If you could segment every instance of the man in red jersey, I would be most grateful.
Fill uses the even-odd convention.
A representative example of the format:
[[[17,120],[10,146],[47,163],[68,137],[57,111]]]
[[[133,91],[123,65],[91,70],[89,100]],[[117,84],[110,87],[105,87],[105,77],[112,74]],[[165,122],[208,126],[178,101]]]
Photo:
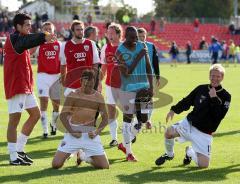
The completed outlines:
[[[106,71],[107,72],[106,81],[106,101],[108,109],[109,119],[110,132],[112,139],[112,141],[108,144],[112,147],[118,145],[117,138],[117,126],[118,126],[116,114],[116,104],[119,97],[119,92],[121,84],[120,73],[120,72],[117,66],[117,63],[114,56],[122,37],[122,30],[121,25],[113,23],[111,24],[110,24],[107,30],[107,36],[110,42],[103,46],[102,50],[101,51],[101,62],[103,63],[102,70],[102,71],[104,75]]]
[[[46,138],[48,137],[48,129],[47,110],[49,94],[50,87],[58,80],[60,72],[60,62],[59,58],[60,50],[60,42],[56,41],[55,42],[49,43],[46,42],[38,47],[36,51],[37,58],[38,60],[37,82],[38,94],[40,100],[41,120],[42,125],[43,129],[43,137]],[[51,127],[51,135],[56,135],[56,121],[58,117],[59,111],[59,100],[51,98],[53,109],[52,116],[52,120],[50,125]],[[48,32],[52,34],[54,33],[54,25],[50,22],[44,22],[42,26],[43,33],[44,32]],[[58,90],[60,90],[60,85],[59,88]]]
[[[84,38],[84,23],[80,21],[76,20],[74,20],[71,26],[71,30],[73,34],[73,38],[70,40],[62,44],[60,51],[61,69],[61,78],[63,86],[67,88],[66,89],[63,96],[67,96],[70,92],[74,91],[81,86],[80,82],[81,72],[87,68],[94,68],[96,71],[100,62],[100,61],[96,45],[93,41]]]
[[[32,159],[28,157],[24,150],[28,137],[32,131],[35,125],[40,117],[40,112],[37,104],[36,99],[33,93],[33,75],[31,66],[30,55],[28,49],[34,47],[43,43],[47,41],[48,42],[55,40],[55,35],[48,33],[44,33],[30,34],[31,24],[31,17],[24,13],[19,13],[14,16],[13,23],[16,31],[7,38],[4,48],[5,52],[4,65],[4,85],[6,98],[8,101],[8,106],[9,118],[7,134],[8,145],[8,149],[10,156],[10,165],[30,165],[33,163]],[[29,117],[23,126],[21,132],[17,139],[17,127],[20,121],[21,115],[24,109],[29,113]]]

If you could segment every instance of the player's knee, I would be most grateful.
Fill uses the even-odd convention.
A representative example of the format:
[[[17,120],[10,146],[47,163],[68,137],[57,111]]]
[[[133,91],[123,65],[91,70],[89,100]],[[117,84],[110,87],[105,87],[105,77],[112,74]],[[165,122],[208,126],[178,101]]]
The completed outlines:
[[[109,164],[105,163],[107,164],[103,164],[95,165],[94,167],[97,169],[109,169]]]
[[[55,158],[52,162],[52,168],[54,169],[58,169],[62,167],[63,165],[64,164],[58,161],[57,162]]]
[[[170,139],[174,138],[174,133],[171,127],[168,127],[165,132],[165,138]]]
[[[198,167],[201,168],[208,168],[209,166],[209,162],[204,162],[202,163],[198,163]]]
[[[35,111],[30,113],[30,118],[31,118],[37,121],[40,119],[41,115],[39,110],[37,110]]]

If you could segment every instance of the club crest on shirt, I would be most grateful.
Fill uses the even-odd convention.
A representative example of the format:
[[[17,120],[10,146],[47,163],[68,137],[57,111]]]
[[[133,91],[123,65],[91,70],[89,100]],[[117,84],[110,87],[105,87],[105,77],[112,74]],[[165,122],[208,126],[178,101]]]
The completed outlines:
[[[225,107],[228,108],[229,108],[230,102],[226,101],[224,104]]]
[[[202,95],[201,96],[199,102],[202,103],[206,98],[206,96]]]
[[[84,45],[84,50],[87,51],[89,50],[89,45]]]
[[[23,106],[23,103],[19,103],[19,106],[22,110]]]
[[[58,45],[55,45],[54,48],[54,50],[58,51],[59,48]]]
[[[64,141],[62,141],[61,146],[62,147],[66,145],[66,142]]]
[[[39,89],[39,94],[42,94],[43,92],[43,90],[41,89]]]

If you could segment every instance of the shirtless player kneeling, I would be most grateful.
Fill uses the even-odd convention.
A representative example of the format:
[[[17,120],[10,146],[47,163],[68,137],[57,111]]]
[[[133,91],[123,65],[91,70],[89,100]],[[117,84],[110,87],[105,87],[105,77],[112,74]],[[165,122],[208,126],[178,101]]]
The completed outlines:
[[[57,151],[52,162],[52,167],[56,169],[61,168],[68,157],[72,154],[82,150],[80,155],[80,159],[87,162],[91,164],[96,168],[105,169],[109,169],[109,163],[107,158],[103,147],[99,135],[108,123],[108,118],[103,96],[99,93],[93,89],[95,83],[94,70],[87,70],[83,71],[81,78],[81,87],[67,96],[61,113],[60,118],[64,126],[67,130],[61,143],[59,146]],[[95,123],[95,116],[97,111],[99,111],[103,119],[97,129]]]

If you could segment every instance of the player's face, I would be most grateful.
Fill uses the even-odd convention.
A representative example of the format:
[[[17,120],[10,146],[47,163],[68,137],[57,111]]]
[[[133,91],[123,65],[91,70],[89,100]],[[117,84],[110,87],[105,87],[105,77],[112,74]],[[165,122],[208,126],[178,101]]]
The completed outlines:
[[[92,39],[93,37],[93,41],[97,41],[98,39],[98,31],[95,30],[92,34],[93,34]]]
[[[129,31],[127,35],[126,36],[126,43],[130,46],[135,46],[138,39],[138,36],[136,31]]]
[[[17,28],[20,33],[25,35],[30,33],[31,27],[31,20],[25,20],[23,25],[17,25]]]
[[[46,25],[42,28],[43,32],[48,32],[52,34],[54,33],[54,29],[52,25]]]
[[[146,40],[146,33],[144,32],[142,33],[138,33],[138,37],[140,41],[145,42]]]
[[[114,28],[108,28],[107,32],[107,36],[110,42],[111,43],[115,43],[119,42],[120,39],[119,36],[116,32]]]
[[[94,87],[95,82],[94,78],[90,79],[85,79],[83,78],[81,82],[81,85],[83,89],[88,91],[93,89]]]
[[[76,25],[74,26],[74,30],[73,34],[75,38],[80,39],[84,38],[83,37],[84,31],[84,26],[81,24]]]
[[[210,73],[210,83],[212,87],[218,87],[221,83],[223,79],[223,74],[217,70],[212,70]]]

